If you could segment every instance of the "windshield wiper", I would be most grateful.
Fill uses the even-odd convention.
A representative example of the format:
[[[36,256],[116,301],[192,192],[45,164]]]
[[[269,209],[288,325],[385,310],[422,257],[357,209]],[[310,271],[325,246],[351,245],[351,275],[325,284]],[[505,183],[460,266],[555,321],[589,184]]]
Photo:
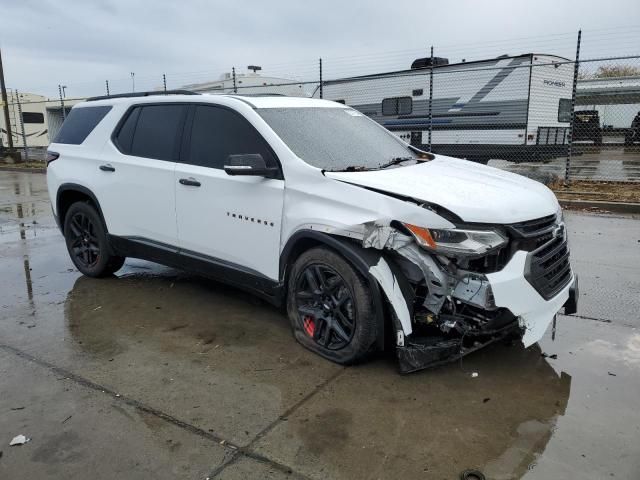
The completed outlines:
[[[406,161],[413,160],[417,161],[418,160],[414,157],[397,157],[393,158],[388,162],[378,167],[380,169],[384,169],[394,165],[396,165]]]

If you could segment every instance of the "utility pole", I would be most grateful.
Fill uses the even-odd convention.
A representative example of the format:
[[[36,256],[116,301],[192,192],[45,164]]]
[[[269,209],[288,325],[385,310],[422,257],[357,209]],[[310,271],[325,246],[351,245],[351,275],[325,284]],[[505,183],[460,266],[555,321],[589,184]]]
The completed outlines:
[[[7,144],[9,149],[13,149],[13,141],[11,131],[11,126],[9,112],[7,95],[3,69],[1,51],[0,52],[0,79],[1,101],[4,113],[5,124],[5,128],[7,133]]]
[[[568,143],[569,141],[567,156],[565,166],[564,182],[566,185],[569,180],[572,156],[573,152],[573,134],[574,126],[575,108],[577,85],[579,70],[581,39],[581,28],[578,32],[576,48],[576,53],[574,65],[574,74],[572,87],[571,110],[571,117],[568,132]]]
[[[21,130],[21,134],[23,143],[24,159],[25,163],[28,159],[28,156],[26,136],[25,132],[24,121],[21,105],[19,93],[16,89],[15,92],[17,100],[17,104],[19,119]]]
[[[108,80],[105,80],[106,90],[106,95],[109,96],[110,94],[109,88],[109,84]]]
[[[164,92],[168,91],[167,90],[166,79],[166,74],[161,75],[163,76],[163,84]]]
[[[131,77],[132,81],[132,92],[135,92],[135,72],[130,72]]]

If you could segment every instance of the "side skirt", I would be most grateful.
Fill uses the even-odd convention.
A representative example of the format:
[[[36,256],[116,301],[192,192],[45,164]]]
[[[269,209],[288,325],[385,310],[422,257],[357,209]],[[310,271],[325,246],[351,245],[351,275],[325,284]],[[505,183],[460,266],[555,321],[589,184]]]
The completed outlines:
[[[233,286],[251,293],[276,306],[281,306],[284,293],[284,289],[282,284],[265,276],[258,272],[233,263],[169,245],[138,237],[124,237],[109,235],[109,242],[114,253],[120,256],[137,258],[196,273],[208,278]]]

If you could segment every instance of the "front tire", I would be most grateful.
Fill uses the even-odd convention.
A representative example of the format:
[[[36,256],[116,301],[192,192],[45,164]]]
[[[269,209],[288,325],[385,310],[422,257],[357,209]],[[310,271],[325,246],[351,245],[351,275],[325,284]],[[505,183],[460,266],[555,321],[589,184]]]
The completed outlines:
[[[365,280],[343,257],[331,250],[321,247],[311,249],[300,255],[292,267],[288,277],[287,294],[287,311],[294,335],[302,345],[328,359],[343,365],[352,364],[364,358],[371,350],[376,338],[376,324],[371,293]]]
[[[83,274],[90,277],[103,277],[111,275],[122,267],[125,257],[111,255],[105,227],[96,209],[87,202],[76,202],[70,206],[66,214],[64,224],[64,233],[66,245],[71,259],[78,270]]]

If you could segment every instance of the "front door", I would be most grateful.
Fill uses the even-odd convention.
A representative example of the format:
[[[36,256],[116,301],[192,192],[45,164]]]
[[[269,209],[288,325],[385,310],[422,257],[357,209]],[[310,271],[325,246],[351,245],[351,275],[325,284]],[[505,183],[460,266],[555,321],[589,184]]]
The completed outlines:
[[[284,191],[284,180],[249,176],[229,176],[223,169],[226,158],[232,154],[261,154],[269,167],[277,165],[277,160],[266,142],[250,123],[236,111],[220,106],[194,105],[187,124],[186,141],[182,162],[177,164],[175,172],[176,196],[176,208],[179,245],[184,254],[215,262],[277,280],[279,276],[279,250]]]

